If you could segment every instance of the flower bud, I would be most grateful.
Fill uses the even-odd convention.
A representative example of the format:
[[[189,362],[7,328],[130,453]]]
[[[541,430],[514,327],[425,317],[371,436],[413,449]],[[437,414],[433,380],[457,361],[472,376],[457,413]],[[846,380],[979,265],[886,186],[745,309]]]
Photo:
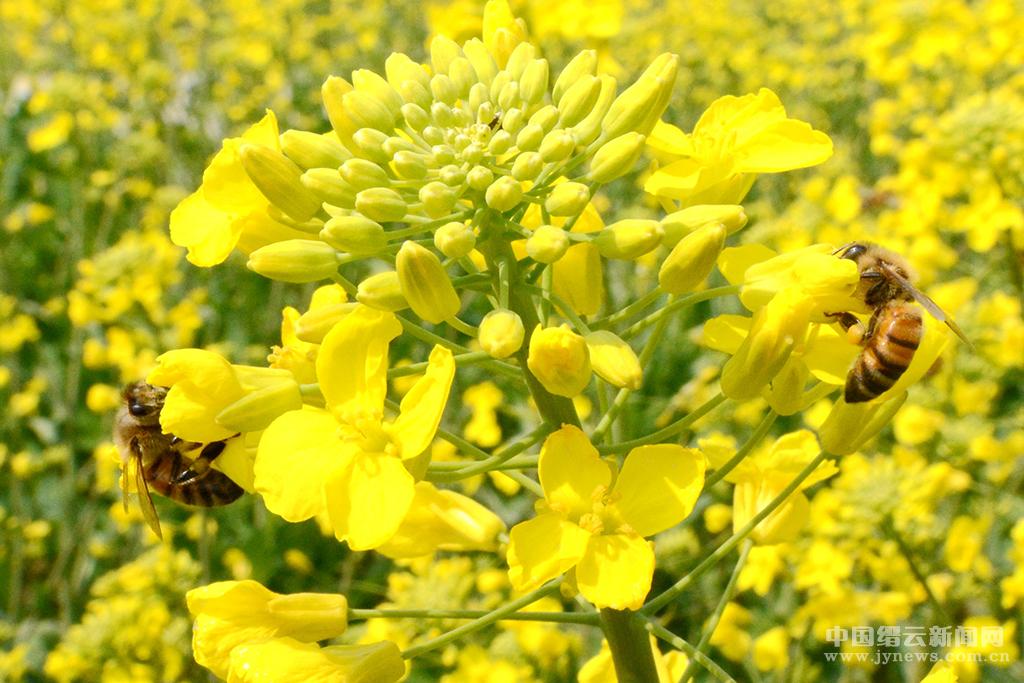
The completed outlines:
[[[335,249],[352,254],[369,256],[380,252],[385,248],[387,241],[386,233],[380,224],[364,216],[356,214],[351,216],[334,217],[327,221],[320,233],[321,239]]]
[[[620,177],[633,170],[643,151],[646,139],[644,135],[634,132],[630,132],[613,139],[600,147],[591,160],[589,177],[594,181],[600,183],[607,183]]]
[[[421,131],[430,124],[430,116],[424,109],[417,104],[411,102],[402,106],[401,111],[403,117],[408,125],[415,131]]]
[[[526,251],[529,256],[540,263],[554,263],[563,257],[570,245],[570,241],[566,232],[561,228],[550,225],[542,225],[536,229],[526,242]]]
[[[569,157],[575,148],[575,141],[573,137],[568,131],[558,129],[547,134],[544,138],[539,149],[541,156],[545,162],[551,163],[561,161]]]
[[[430,44],[431,67],[435,73],[447,73],[450,66],[453,61],[460,56],[461,51],[458,45],[452,40],[442,35],[438,35]]]
[[[538,125],[546,133],[553,129],[559,120],[559,109],[553,105],[548,104],[534,112],[530,117],[528,123]]]
[[[516,157],[511,170],[512,177],[520,181],[535,180],[539,175],[543,167],[543,162],[540,154],[536,152],[524,152]]]
[[[430,76],[426,68],[422,65],[414,61],[404,53],[394,52],[385,61],[385,73],[388,83],[397,91],[401,84],[408,81],[414,81],[429,89]]]
[[[356,301],[377,310],[396,312],[410,307],[403,294],[397,272],[393,271],[383,271],[365,279],[357,286]]]
[[[523,41],[518,44],[511,54],[505,66],[505,71],[508,72],[513,80],[521,80],[528,65],[535,59],[536,53],[536,48],[529,42]]]
[[[413,241],[406,241],[398,252],[396,265],[402,292],[414,312],[423,320],[436,324],[456,315],[461,305],[460,299],[440,261],[434,253]]]
[[[720,252],[723,248],[726,235],[726,227],[720,223],[714,223],[701,228],[682,239],[672,250],[662,265],[658,275],[660,287],[670,294],[680,294],[692,291],[698,287],[710,273]]]
[[[631,131],[636,131],[645,135],[650,133],[654,125],[663,113],[674,86],[678,65],[678,56],[666,53],[658,57],[638,79],[635,83],[621,93],[612,104],[603,121],[603,132],[609,138],[614,138]]]
[[[787,416],[795,414],[806,408],[806,398],[804,390],[809,376],[809,370],[804,359],[796,354],[791,354],[786,363],[772,379],[770,384],[765,393],[765,397],[772,409],[780,415]]]
[[[354,125],[347,114],[343,100],[345,94],[353,90],[353,86],[344,79],[336,76],[329,76],[322,85],[321,94],[325,109],[332,127],[342,141],[348,140],[358,127]]]
[[[424,212],[431,218],[439,218],[450,214],[457,200],[457,195],[448,185],[438,181],[433,181],[423,186],[419,192],[419,198],[423,205]]]
[[[576,182],[564,182],[555,186],[545,201],[545,208],[553,216],[565,217],[577,215],[586,207],[590,200],[590,189],[586,185]]]
[[[383,144],[383,148],[389,158],[393,159],[395,155],[401,152],[417,152],[421,149],[418,145],[403,137],[389,136]]]
[[[349,118],[355,130],[362,128],[372,128],[385,133],[391,133],[394,129],[396,115],[384,104],[374,96],[364,91],[353,90],[342,96],[342,101],[346,114]]]
[[[246,173],[267,200],[296,220],[301,222],[312,218],[320,209],[321,201],[304,187],[300,181],[301,169],[293,162],[281,153],[264,145],[254,144],[242,144],[239,150],[239,155]]]
[[[356,197],[356,209],[368,217],[379,222],[388,222],[399,221],[406,215],[407,205],[399,193],[392,189],[379,187],[366,189],[358,193]]]
[[[589,383],[591,372],[591,363],[586,341],[583,337],[571,331],[567,324],[559,327],[543,328],[538,324],[531,337],[527,364],[530,370],[549,393],[572,398],[581,393]]]
[[[670,247],[674,246],[686,235],[701,227],[710,223],[720,223],[724,225],[728,234],[733,234],[743,227],[748,220],[742,206],[738,205],[724,204],[726,205],[694,205],[667,215],[660,221],[664,232],[663,245]]]
[[[585,338],[594,372],[614,386],[638,391],[642,384],[642,370],[637,355],[627,343],[610,331],[601,330],[587,334]]]
[[[819,430],[819,436],[823,450],[834,455],[846,455],[856,452],[875,436],[889,423],[906,400],[908,393],[905,391],[884,402],[865,402],[848,404],[841,395],[837,400]]]
[[[303,173],[300,179],[301,184],[323,202],[343,207],[350,208],[354,207],[355,203],[356,190],[339,175],[338,171],[330,168],[311,168]]]
[[[336,169],[345,161],[352,157],[351,153],[344,147],[333,133],[319,134],[308,131],[297,130],[291,129],[281,134],[280,139],[281,148],[285,155],[303,169],[322,168]]]
[[[435,231],[434,236],[435,247],[448,258],[460,258],[469,254],[475,248],[476,237],[472,228],[464,222],[454,221],[442,226]]]
[[[538,102],[544,95],[547,90],[549,78],[549,66],[546,59],[535,59],[527,65],[520,79],[520,95],[525,103],[529,105]]]
[[[617,222],[601,231],[593,241],[601,254],[606,258],[630,260],[638,258],[656,248],[662,240],[662,229],[657,221],[641,219],[626,219]]]
[[[544,137],[544,130],[539,124],[531,123],[521,129],[516,138],[516,146],[522,151],[533,151],[538,149]]]
[[[518,314],[506,309],[495,309],[488,313],[480,323],[478,341],[482,349],[494,358],[506,358],[519,350],[524,340],[525,330],[521,319]]]
[[[787,289],[777,295],[754,315],[750,330],[737,351],[726,363],[722,371],[721,382],[722,391],[726,396],[735,400],[745,400],[756,397],[784,366],[797,342],[802,340],[808,325],[808,310],[802,294],[798,290]]]
[[[355,302],[340,302],[312,308],[298,318],[295,328],[295,334],[301,340],[309,343],[320,344],[329,331],[355,309],[359,304]]]
[[[487,48],[481,40],[473,38],[463,44],[463,53],[472,66],[480,83],[486,85],[490,83],[498,72],[498,67],[495,63]]]
[[[505,130],[498,130],[493,133],[487,147],[489,153],[495,156],[500,156],[509,150],[513,143],[513,139],[510,133]]]
[[[561,125],[566,128],[572,127],[582,121],[592,110],[601,92],[601,80],[595,76],[587,75],[572,85],[565,93],[559,103],[558,109]]]
[[[520,183],[510,176],[503,176],[490,185],[485,192],[485,199],[488,206],[500,212],[508,211],[518,206],[522,200],[523,192]]]
[[[456,188],[464,182],[466,178],[465,172],[458,166],[453,164],[446,166],[440,170],[439,177],[442,183],[452,188]]]
[[[348,160],[341,165],[339,171],[342,178],[358,191],[376,187],[387,187],[391,184],[387,174],[381,166],[369,160],[358,158]]]
[[[321,241],[301,239],[292,239],[269,244],[252,252],[247,263],[249,269],[267,278],[286,282],[299,283],[313,282],[331,277],[337,272],[338,255],[335,249]]]
[[[597,54],[595,49],[580,51],[563,69],[556,80],[552,88],[552,99],[561,110],[561,101],[564,95],[573,85],[589,76],[593,76],[597,67]]]
[[[449,67],[448,75],[456,89],[457,98],[464,98],[469,94],[472,87],[479,82],[478,78],[473,66],[467,58],[463,57],[459,57],[454,59]]]
[[[498,104],[503,110],[507,111],[519,107],[522,101],[520,96],[519,85],[515,80],[504,84],[499,93],[497,98]]]
[[[359,69],[352,72],[351,77],[354,89],[366,92],[388,109],[392,115],[397,117],[400,113],[400,109],[404,102],[395,88],[390,85],[388,81],[372,70],[366,69]]]
[[[485,191],[492,183],[494,179],[492,171],[484,166],[476,166],[467,173],[467,182],[470,187],[478,191]]]
[[[578,145],[583,146],[589,144],[599,137],[602,127],[602,123],[615,98],[617,83],[614,77],[607,75],[598,76],[600,83],[600,90],[596,102],[588,115],[570,130]]]
[[[425,155],[416,152],[401,150],[394,154],[393,161],[396,171],[402,178],[409,179],[421,179],[426,177],[428,173],[428,167]]]
[[[246,394],[223,409],[215,417],[216,422],[230,430],[242,433],[259,431],[264,429],[276,418],[286,412],[302,408],[302,397],[297,383],[288,372],[289,379],[266,386]]]
[[[458,88],[447,74],[439,73],[433,76],[430,82],[431,92],[435,100],[450,106],[454,104],[458,98]]]
[[[352,137],[353,151],[359,156],[379,164],[386,164],[392,159],[385,149],[385,145],[390,137],[381,131],[371,128],[363,128],[356,131]]]

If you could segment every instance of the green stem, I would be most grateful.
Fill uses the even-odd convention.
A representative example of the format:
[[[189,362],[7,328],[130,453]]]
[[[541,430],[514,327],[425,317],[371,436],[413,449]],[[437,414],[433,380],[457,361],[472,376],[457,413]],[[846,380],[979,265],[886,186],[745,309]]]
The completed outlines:
[[[397,316],[405,332],[418,339],[427,343],[443,346],[461,355],[474,353],[469,348],[428,331],[414,322],[401,316]],[[493,359],[479,360],[479,364],[504,375],[518,379],[521,377],[519,369],[508,363]]]
[[[503,473],[515,481],[521,486],[532,493],[539,498],[543,499],[545,496],[543,489],[540,484],[523,473],[518,471],[509,471]]]
[[[769,504],[752,517],[748,523],[721,545],[701,563],[660,595],[652,599],[640,610],[641,614],[648,615],[652,614],[685,592],[696,580],[730,553],[766,518],[787,500],[829,455],[823,451],[816,456]]]
[[[705,480],[704,489],[708,490],[726,476],[747,457],[752,450],[757,446],[767,433],[778,416],[774,409],[769,411],[747,441],[732,458]]]
[[[458,473],[458,480],[497,469],[519,454],[525,451],[540,442],[552,431],[550,426],[545,423],[530,433],[527,437],[496,452],[492,455],[468,466],[460,466],[451,469]],[[432,472],[433,464],[428,468],[428,472]]]
[[[523,284],[519,286],[525,290],[541,297],[543,301],[549,302],[554,305],[565,318],[570,321],[577,330],[583,334],[590,334],[591,328],[573,311],[571,306],[560,297],[553,293],[546,283],[544,287]],[[550,274],[554,274],[551,269],[545,269],[544,281],[550,280]]]
[[[388,379],[418,374],[426,371],[429,363],[425,361],[391,368],[387,372]],[[460,354],[455,354],[453,358],[457,366],[471,365],[479,363],[493,360],[491,356],[485,352],[481,351],[473,351]]]
[[[655,312],[642,319],[625,330],[620,336],[625,339],[635,336],[651,325],[681,309],[703,301],[739,293],[740,285],[729,285],[705,290],[676,300]]]
[[[636,315],[657,301],[665,292],[659,288],[655,289],[629,305],[617,312],[604,318],[594,321],[593,326],[599,328],[610,328]]]
[[[694,423],[709,413],[727,400],[725,396],[719,393],[684,417],[651,434],[637,439],[605,445],[597,446],[599,452],[603,455],[623,452],[639,446],[660,443],[686,430]]]
[[[748,539],[742,545],[739,557],[728,582],[711,617],[705,627],[700,640],[696,647],[697,652],[705,654],[713,634],[728,603],[731,599],[735,591],[736,585],[742,569],[753,546],[753,542]],[[697,664],[697,659],[692,659],[681,677],[679,683],[687,683],[694,674]]]
[[[428,610],[366,609],[350,609],[348,613],[349,621],[367,620],[376,618],[391,619],[475,619],[488,616],[491,612],[480,610]],[[529,621],[599,626],[598,614],[593,613],[567,612],[533,612],[525,611],[503,616],[502,621]]]
[[[952,619],[944,607],[939,601],[931,589],[924,574],[920,568],[912,550],[897,531],[891,517],[887,517],[882,524],[882,530],[890,539],[894,541],[906,561],[912,573],[924,590],[928,599],[936,613],[944,619],[945,623],[953,623]]]
[[[469,337],[476,338],[479,333],[477,328],[465,322],[458,318],[453,316],[445,321],[450,326]]]
[[[548,595],[558,590],[562,579],[558,579],[538,589],[505,604],[499,608],[483,615],[466,624],[424,643],[406,649],[402,654],[403,658],[410,659],[442,647],[464,636],[482,629],[501,620]]]
[[[736,681],[723,670],[712,660],[695,648],[685,640],[653,621],[648,620],[645,627],[649,632],[678,650],[682,651],[689,657],[698,662],[718,681],[722,683],[736,683]]]

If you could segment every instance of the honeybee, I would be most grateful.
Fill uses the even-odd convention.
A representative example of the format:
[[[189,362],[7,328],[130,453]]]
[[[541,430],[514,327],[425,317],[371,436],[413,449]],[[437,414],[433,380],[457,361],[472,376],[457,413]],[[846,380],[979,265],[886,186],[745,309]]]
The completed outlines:
[[[128,509],[128,481],[134,482],[143,516],[156,535],[162,539],[160,523],[149,492],[151,488],[161,495],[187,505],[209,507],[229,504],[241,496],[243,489],[221,472],[209,466],[225,449],[226,441],[217,441],[204,445],[186,441],[162,432],[159,420],[167,389],[136,381],[126,386],[122,393],[123,404],[115,417],[114,440],[120,452],[123,470],[122,487],[124,507]],[[193,459],[184,454],[199,448],[199,454]]]
[[[874,311],[866,327],[850,312],[833,314],[848,333],[863,347],[847,376],[844,392],[846,403],[867,402],[891,388],[909,366],[922,338],[924,330],[921,313],[911,302],[917,302],[936,319],[946,324],[965,343],[970,344],[956,323],[945,314],[937,304],[913,285],[914,274],[906,260],[893,252],[875,244],[855,242],[842,246],[834,253],[857,263],[860,279],[855,295]]]

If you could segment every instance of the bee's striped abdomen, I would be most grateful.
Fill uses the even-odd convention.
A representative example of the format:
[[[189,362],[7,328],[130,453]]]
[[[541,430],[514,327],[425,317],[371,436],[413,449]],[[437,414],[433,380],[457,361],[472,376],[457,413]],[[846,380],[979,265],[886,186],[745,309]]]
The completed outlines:
[[[872,333],[849,373],[845,388],[845,399],[847,403],[863,402],[873,399],[892,387],[910,364],[922,337],[923,325],[920,313],[915,307],[903,302],[891,302],[876,312],[872,326]]]
[[[187,483],[177,483],[178,476],[189,469],[191,461],[175,450],[169,448],[162,457],[155,458],[145,466],[145,477],[151,488],[159,494],[186,505],[201,507],[215,507],[229,504],[239,498],[244,490],[226,475],[219,471],[211,469]]]

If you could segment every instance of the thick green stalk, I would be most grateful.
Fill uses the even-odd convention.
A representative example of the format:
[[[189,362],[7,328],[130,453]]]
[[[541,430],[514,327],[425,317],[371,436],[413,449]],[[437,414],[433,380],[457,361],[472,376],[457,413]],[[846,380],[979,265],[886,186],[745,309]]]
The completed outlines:
[[[366,620],[377,618],[392,619],[408,618],[421,620],[426,619],[477,619],[488,616],[491,612],[480,610],[434,610],[430,609],[414,610],[384,609],[349,609],[348,614],[349,621]],[[518,612],[501,617],[501,621],[526,621],[591,625],[596,626],[600,624],[595,613],[568,612]]]

